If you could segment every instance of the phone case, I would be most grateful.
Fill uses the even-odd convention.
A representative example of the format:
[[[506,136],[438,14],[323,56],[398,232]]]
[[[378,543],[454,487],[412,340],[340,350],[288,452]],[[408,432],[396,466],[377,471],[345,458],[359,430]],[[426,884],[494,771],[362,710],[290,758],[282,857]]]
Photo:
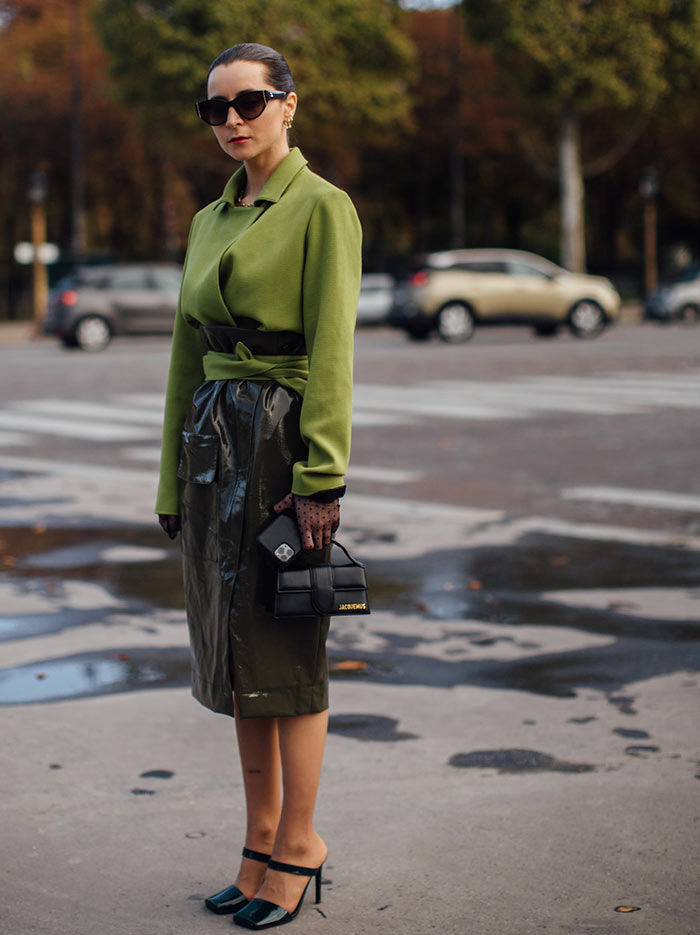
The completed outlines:
[[[291,512],[285,512],[276,517],[258,536],[257,541],[263,550],[278,567],[286,567],[302,550],[300,538],[295,514]]]

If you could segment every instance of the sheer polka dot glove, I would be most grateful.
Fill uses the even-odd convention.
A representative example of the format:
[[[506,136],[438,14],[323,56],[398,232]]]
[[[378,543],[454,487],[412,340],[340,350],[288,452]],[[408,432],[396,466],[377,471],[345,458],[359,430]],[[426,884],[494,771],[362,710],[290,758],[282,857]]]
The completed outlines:
[[[308,497],[300,496],[290,493],[273,507],[278,514],[288,509],[295,509],[302,546],[305,551],[318,550],[325,546],[330,545],[332,536],[338,528],[340,523],[339,514],[339,502],[337,498],[329,503],[319,503]]]
[[[179,515],[165,514],[158,514],[158,520],[161,527],[171,540],[175,538],[180,529],[180,519]]]

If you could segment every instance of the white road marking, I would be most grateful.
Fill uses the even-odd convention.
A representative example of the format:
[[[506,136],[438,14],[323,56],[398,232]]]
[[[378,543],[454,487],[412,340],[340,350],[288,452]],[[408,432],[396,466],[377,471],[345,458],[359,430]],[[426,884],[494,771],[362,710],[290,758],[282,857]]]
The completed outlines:
[[[0,469],[21,472],[24,476],[3,480],[1,489],[5,498],[21,497],[21,502],[2,507],[3,523],[11,525],[38,522],[62,522],[76,515],[96,517],[122,523],[151,521],[157,475],[155,471],[122,469],[109,466],[1,455]],[[573,522],[551,517],[533,517],[508,519],[504,510],[473,508],[455,504],[420,501],[350,492],[344,511],[363,527],[369,517],[375,518],[380,529],[383,515],[418,532],[411,538],[411,547],[418,555],[426,546],[426,537],[435,539],[435,529],[440,542],[444,542],[456,525],[463,528],[460,533],[465,546],[474,547],[499,541],[512,541],[533,532],[574,538],[682,548],[700,551],[700,537],[670,534],[653,530]],[[84,483],[66,484],[61,480],[67,477]],[[47,507],[42,500],[55,497]],[[32,497],[38,498],[35,506],[31,504]]]
[[[583,415],[644,413],[666,408],[700,410],[700,370],[690,370],[676,374],[622,372],[573,377],[554,375],[525,376],[493,381],[426,381],[406,386],[390,384],[359,384],[355,390],[353,427],[364,428],[417,424],[426,417],[479,421],[524,419],[548,412],[569,412]],[[0,411],[0,444],[10,447],[34,444],[43,435],[97,442],[157,441],[163,416],[164,395],[160,393],[117,393],[105,402],[48,398],[12,402]],[[135,447],[119,453],[130,459],[156,462],[149,448],[137,456]]]
[[[682,511],[700,511],[700,495],[675,493],[665,491],[599,486],[582,486],[563,489],[560,495],[565,499],[594,501]]]
[[[382,411],[374,412],[364,411],[353,406],[352,421],[352,427],[371,427],[393,425],[407,425],[412,424],[415,420],[409,415],[403,415],[396,412]]]
[[[152,462],[159,465],[161,455],[161,451],[160,447],[141,446],[134,446],[121,449],[120,455],[126,459],[144,462]]]
[[[71,462],[27,457],[0,455],[0,469],[30,473],[35,473],[61,477],[72,477],[114,481],[123,480],[128,482],[145,483],[151,484],[158,481],[158,473],[154,471],[138,470],[112,467],[106,465],[88,464],[84,462]]]
[[[56,414],[65,418],[89,419],[100,420],[104,425],[113,422],[142,423],[158,425],[162,425],[163,419],[163,410],[132,407],[82,401],[50,399],[39,399],[17,402],[12,404],[12,410],[18,409],[24,412],[30,412],[42,414]]]
[[[158,479],[158,472],[150,470],[140,470],[114,467],[107,465],[103,465],[25,457],[0,455],[0,469],[14,470],[32,473],[47,473],[55,476],[86,477],[98,479],[121,479],[139,482],[152,482]],[[358,480],[368,480],[383,483],[405,483],[420,479],[424,475],[416,471],[357,465],[350,468],[348,476]],[[150,454],[159,458],[159,449],[142,449]]]
[[[0,431],[0,446],[9,447],[15,447],[30,444],[32,441],[31,437],[21,433],[15,432],[8,432]]]
[[[497,406],[473,404],[468,399],[461,401],[465,394],[461,391],[434,388],[429,382],[422,386],[399,387],[392,385],[374,385],[362,384],[357,386],[354,393],[355,405],[358,410],[366,409],[404,412],[448,418],[471,419],[520,418],[527,414],[512,407],[506,410]]]
[[[124,441],[152,437],[152,432],[142,428],[111,424],[88,422],[81,420],[74,421],[67,419],[36,415],[30,413],[10,412],[6,410],[0,412],[0,428],[18,429],[24,432],[51,435],[95,441]]]
[[[419,480],[424,476],[423,472],[411,470],[355,465],[351,463],[348,472],[348,478],[351,480],[358,480],[371,481],[381,483],[405,483]]]

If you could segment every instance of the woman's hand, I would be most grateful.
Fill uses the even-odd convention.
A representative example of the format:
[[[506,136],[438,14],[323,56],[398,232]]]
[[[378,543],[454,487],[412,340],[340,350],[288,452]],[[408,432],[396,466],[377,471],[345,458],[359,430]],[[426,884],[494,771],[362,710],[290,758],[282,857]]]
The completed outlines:
[[[295,509],[302,546],[305,551],[319,550],[331,544],[332,535],[339,528],[339,502],[337,498],[329,503],[319,503],[310,498],[290,493],[273,507],[278,515],[288,509]]]
[[[180,519],[179,515],[165,514],[158,514],[158,521],[161,527],[171,540],[175,539],[177,534],[180,530]]]

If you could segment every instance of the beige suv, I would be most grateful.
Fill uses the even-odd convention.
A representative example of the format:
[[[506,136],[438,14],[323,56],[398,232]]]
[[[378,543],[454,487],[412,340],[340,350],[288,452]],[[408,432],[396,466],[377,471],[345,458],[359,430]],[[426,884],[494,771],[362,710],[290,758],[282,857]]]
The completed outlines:
[[[414,339],[426,339],[435,329],[442,340],[457,343],[471,339],[476,326],[500,324],[524,324],[532,327],[538,336],[555,335],[560,326],[565,325],[578,337],[595,337],[618,316],[620,298],[611,282],[603,277],[572,273],[535,254],[511,249],[470,249],[432,253],[420,258],[410,275],[397,285],[388,323],[405,330]]]

